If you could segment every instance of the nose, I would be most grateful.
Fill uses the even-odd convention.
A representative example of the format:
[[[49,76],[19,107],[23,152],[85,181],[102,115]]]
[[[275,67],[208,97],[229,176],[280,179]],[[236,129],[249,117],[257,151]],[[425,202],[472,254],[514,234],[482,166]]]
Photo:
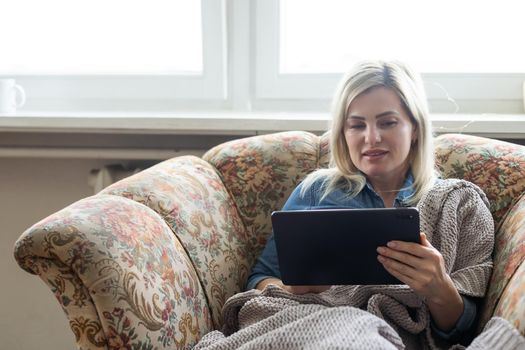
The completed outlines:
[[[369,127],[366,133],[365,138],[365,142],[371,145],[374,145],[381,142],[381,138],[380,131],[378,130],[374,127]]]

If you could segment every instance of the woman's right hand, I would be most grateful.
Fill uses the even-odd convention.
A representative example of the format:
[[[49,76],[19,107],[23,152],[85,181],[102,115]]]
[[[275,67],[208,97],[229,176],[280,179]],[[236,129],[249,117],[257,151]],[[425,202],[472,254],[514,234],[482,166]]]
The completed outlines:
[[[316,293],[320,293],[325,291],[331,288],[331,286],[329,285],[319,285],[297,286],[293,286],[283,285],[283,289],[293,294],[299,294]]]
[[[294,286],[284,285],[280,279],[276,278],[268,278],[261,281],[257,284],[256,288],[260,290],[264,290],[267,285],[272,284],[277,286],[293,294],[320,293],[330,289],[331,285],[318,285],[298,286]]]

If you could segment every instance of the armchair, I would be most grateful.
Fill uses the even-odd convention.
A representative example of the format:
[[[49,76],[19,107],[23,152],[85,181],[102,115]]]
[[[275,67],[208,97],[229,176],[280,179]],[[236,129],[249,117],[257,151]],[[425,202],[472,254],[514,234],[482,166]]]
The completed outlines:
[[[168,160],[114,184],[95,195],[81,200],[42,220],[25,231],[15,245],[15,257],[22,268],[41,277],[53,292],[68,318],[79,349],[139,349],[190,348],[206,333],[221,326],[221,308],[228,297],[242,290],[251,267],[271,232],[270,213],[282,206],[294,187],[312,170],[328,165],[329,153],[327,135],[318,136],[305,132],[286,132],[231,141],[212,148],[201,158],[186,156]],[[525,335],[525,201],[525,147],[489,139],[463,135],[444,135],[436,138],[437,167],[444,176],[463,178],[479,185],[488,195],[497,229],[494,271],[482,312],[480,328],[494,315],[504,317]]]

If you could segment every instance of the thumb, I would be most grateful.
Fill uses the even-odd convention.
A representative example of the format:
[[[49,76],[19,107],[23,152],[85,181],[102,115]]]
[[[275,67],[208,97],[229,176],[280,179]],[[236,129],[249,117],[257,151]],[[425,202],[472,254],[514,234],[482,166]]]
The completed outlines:
[[[421,245],[428,247],[432,247],[432,246],[428,240],[428,239],[425,233],[421,231],[420,236]]]

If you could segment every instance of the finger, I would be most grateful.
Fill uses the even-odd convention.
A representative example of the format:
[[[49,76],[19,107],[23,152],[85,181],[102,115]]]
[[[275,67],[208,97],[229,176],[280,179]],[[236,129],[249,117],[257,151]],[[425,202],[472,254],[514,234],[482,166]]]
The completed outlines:
[[[414,284],[415,280],[409,276],[406,275],[386,264],[382,263],[384,268],[393,276],[395,277],[403,283],[407,284],[407,285],[411,286]]]
[[[393,249],[385,247],[378,247],[377,250],[378,253],[385,257],[391,258],[415,268],[421,265],[423,259],[414,255]]]
[[[424,246],[422,244],[410,242],[398,241],[391,241],[387,243],[387,247],[395,250],[400,251],[422,258],[424,258],[430,255],[432,248]]]
[[[423,232],[421,232],[420,235],[421,245],[425,246],[426,247],[433,248],[433,247],[430,242],[429,242],[427,237],[425,233]]]
[[[294,286],[287,286],[286,290],[290,292],[290,293],[298,295],[310,293],[320,293],[330,289],[331,285],[320,285],[304,286],[300,286],[296,285]]]
[[[383,265],[386,269],[387,267],[389,271],[394,271],[399,274],[407,277],[413,280],[418,280],[421,276],[422,273],[414,267],[407,265],[396,260],[380,256],[379,255],[378,259]]]
[[[331,288],[331,285],[319,285],[317,286],[312,286],[312,292],[317,293],[321,293]]]
[[[308,286],[289,286],[289,292],[293,294],[299,295],[308,293],[309,291],[309,290]]]

